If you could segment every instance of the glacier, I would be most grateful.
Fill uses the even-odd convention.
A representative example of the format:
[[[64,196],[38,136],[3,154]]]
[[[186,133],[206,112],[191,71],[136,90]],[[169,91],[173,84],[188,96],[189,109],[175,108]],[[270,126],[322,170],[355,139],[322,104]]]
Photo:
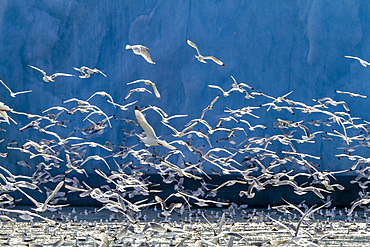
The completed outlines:
[[[169,115],[188,114],[186,119],[175,119],[170,123],[180,128],[191,119],[200,117],[202,111],[220,92],[206,86],[210,84],[218,85],[226,90],[232,83],[231,75],[239,82],[244,82],[269,95],[277,97],[294,90],[289,98],[311,105],[315,103],[311,100],[327,97],[348,102],[352,115],[370,120],[369,100],[336,93],[335,90],[347,91],[370,95],[367,79],[370,75],[370,71],[358,62],[342,56],[350,55],[369,59],[370,47],[366,41],[369,35],[370,3],[358,0],[328,1],[317,0],[301,1],[225,1],[197,1],[135,0],[123,1],[3,0],[0,4],[0,77],[13,91],[30,90],[34,92],[11,98],[5,88],[0,87],[1,101],[17,111],[36,114],[52,106],[66,106],[62,102],[71,98],[88,99],[94,92],[104,91],[110,94],[118,104],[123,104],[136,100],[139,107],[155,105],[165,110]],[[2,164],[17,173],[28,173],[27,168],[13,165],[19,158],[19,152],[7,150],[6,145],[12,140],[22,142],[48,137],[35,130],[21,131],[17,130],[31,121],[26,117],[9,113],[20,125],[0,123],[0,127],[7,131],[1,132],[1,152],[9,152],[9,158],[1,158]],[[336,170],[348,167],[349,160],[338,160],[334,155],[340,152],[332,146],[345,146],[345,141],[335,140],[333,145],[328,145],[324,142],[305,146],[302,151],[323,157],[320,170]],[[258,111],[262,119],[247,119],[254,124],[265,124],[268,129],[256,131],[257,135],[268,136],[272,133],[279,133],[272,125],[276,118],[309,121],[316,118],[312,115],[304,114],[291,115],[288,111],[273,112]],[[214,125],[220,117],[225,117],[224,109],[266,103],[263,99],[257,99],[256,103],[242,97],[221,97],[214,108],[207,113],[206,120]],[[159,101],[153,94],[133,94],[127,102],[123,100],[129,90],[135,87],[124,84],[138,79],[148,79],[155,82],[162,96]],[[96,135],[90,140],[99,142],[107,139],[118,145],[125,139],[120,128],[127,129],[133,127],[122,121],[118,128],[106,129],[103,135]],[[107,104],[105,98],[96,95],[91,101],[115,117],[135,119],[133,107],[126,111],[121,111]],[[185,39],[189,39],[196,43],[203,55],[214,55],[227,65],[222,67],[210,61],[206,64],[199,63],[195,57],[195,50],[186,44]],[[147,110],[149,121],[160,137],[173,141],[172,131],[160,123],[159,116]],[[142,44],[148,48],[155,65],[149,64],[142,58],[125,49],[125,44]],[[72,68],[81,66],[96,67],[109,76],[94,75],[87,79],[80,79]],[[77,77],[59,77],[50,83],[43,82],[40,72],[30,69],[29,64],[43,69],[49,74],[60,72],[75,74]],[[82,121],[85,116],[76,114],[68,125],[83,128],[91,123]],[[126,138],[126,145],[137,143],[137,137]],[[200,138],[194,141],[195,145],[207,145],[206,141]],[[68,134],[72,129],[59,129],[61,137]],[[92,166],[86,167],[89,173],[94,173]]]

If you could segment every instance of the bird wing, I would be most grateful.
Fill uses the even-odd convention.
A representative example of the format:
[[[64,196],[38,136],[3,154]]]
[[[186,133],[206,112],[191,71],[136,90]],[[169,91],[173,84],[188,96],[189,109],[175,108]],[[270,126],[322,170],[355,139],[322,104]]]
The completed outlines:
[[[55,74],[51,75],[52,80],[53,79],[58,76],[74,76],[74,75],[63,73],[53,73]]]
[[[99,70],[97,71],[105,77],[108,77],[101,71]]]
[[[140,50],[140,54],[148,63],[155,64],[155,62],[153,62],[149,54],[145,48],[141,48]]]
[[[191,41],[187,39],[185,39],[189,46],[190,46],[196,49],[197,53],[199,54],[197,55],[201,55],[197,46],[196,45],[196,44]]]
[[[31,65],[29,65],[30,67],[41,72],[43,75],[46,75],[46,72],[44,71],[43,70]]]
[[[8,91],[12,94],[13,93],[9,87],[0,79],[0,81],[5,87],[5,89],[6,87]]]
[[[125,83],[125,85],[128,85],[136,83],[146,81],[142,79],[138,79],[140,80],[136,80],[131,82]]]
[[[20,91],[12,94],[15,95],[13,96],[20,94],[28,93],[34,91],[32,90],[28,90],[26,91]]]
[[[155,95],[158,99],[162,99],[161,98],[159,91],[158,92],[157,88],[155,84],[151,82],[151,84],[153,88]]]
[[[343,57],[355,59],[357,60],[360,60],[360,58],[352,56],[345,56]]]
[[[61,188],[63,186],[64,182],[64,180],[60,181],[59,183],[54,190],[45,201],[44,204],[45,205],[47,205],[49,202]]]
[[[222,66],[226,66],[225,65],[223,62],[216,58],[212,56],[204,56],[203,59],[210,59],[214,61],[216,63]]]
[[[225,91],[220,87],[216,85],[207,85],[208,87],[217,89],[221,90],[224,95]]]
[[[137,119],[139,124],[142,128],[148,137],[154,138],[157,139],[156,135],[153,128],[149,125],[145,118],[145,117],[140,111],[136,105],[135,108],[135,115]]]
[[[87,102],[97,94],[100,92],[96,92],[85,101]]]
[[[173,150],[177,150],[177,148],[171,145],[164,140],[158,140],[158,144],[169,149]]]
[[[145,88],[136,88],[131,90],[130,90],[124,99],[125,100],[130,97],[131,94],[135,92],[146,92],[153,93]]]

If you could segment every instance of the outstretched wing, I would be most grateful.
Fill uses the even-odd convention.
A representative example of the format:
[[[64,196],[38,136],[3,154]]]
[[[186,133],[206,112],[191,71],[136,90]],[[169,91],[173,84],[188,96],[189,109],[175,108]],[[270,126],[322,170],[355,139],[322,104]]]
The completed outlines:
[[[216,63],[222,66],[226,66],[225,65],[223,62],[216,58],[212,56],[206,56],[202,58],[205,59],[210,59],[214,61]]]
[[[142,114],[137,106],[135,106],[135,115],[137,119],[139,124],[142,128],[148,137],[154,138],[157,139],[156,135],[153,129],[148,123],[146,120],[144,115]]]
[[[153,88],[155,95],[158,99],[162,99],[161,98],[160,94],[156,86],[152,81],[151,84]]]
[[[44,71],[43,70],[31,65],[28,66],[30,67],[41,72],[43,75],[46,75],[46,72]]]
[[[74,75],[63,73],[56,73],[52,75],[51,76],[52,80],[53,79],[58,76],[74,76]]]
[[[145,48],[141,48],[140,50],[140,54],[148,63],[155,64],[155,62],[153,62],[149,54]]]
[[[187,39],[185,39],[189,46],[190,46],[196,49],[196,50],[198,54],[199,56],[200,54],[199,49],[198,48],[195,43],[194,43],[191,41]]]

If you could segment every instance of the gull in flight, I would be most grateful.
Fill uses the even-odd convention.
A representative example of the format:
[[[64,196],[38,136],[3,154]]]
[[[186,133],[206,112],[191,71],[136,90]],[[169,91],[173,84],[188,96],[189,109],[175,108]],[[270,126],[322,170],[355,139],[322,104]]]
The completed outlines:
[[[128,85],[136,83],[143,82],[147,85],[151,85],[155,94],[158,99],[162,99],[161,98],[159,91],[158,91],[156,86],[155,83],[154,83],[149,80],[143,79],[138,79],[140,80],[136,80],[125,84],[126,85]]]
[[[0,122],[4,122],[3,121],[9,124],[10,124],[9,120],[9,116],[7,115],[6,111],[11,111],[12,109],[8,107],[8,106],[1,102],[0,103],[0,117],[1,117],[5,120],[1,120]]]
[[[155,64],[155,62],[153,62],[147,50],[149,50],[150,49],[142,45],[126,45],[126,47],[124,47],[128,50],[132,50],[136,55],[141,55],[148,63]]]
[[[362,95],[355,93],[347,92],[336,90],[335,91],[336,93],[347,94],[348,94],[352,97],[357,97],[366,98],[369,96],[363,95]]]
[[[0,78],[0,81],[10,93],[10,96],[13,97],[14,97],[18,94],[28,93],[33,91],[34,90],[22,91],[14,93],[12,91]]]
[[[367,67],[369,64],[370,66],[370,63],[360,58],[352,56],[344,56],[344,57],[358,60],[361,64],[362,66]]]
[[[208,87],[217,89],[221,91],[224,97],[227,97],[231,95],[229,94],[233,91],[243,92],[245,91],[244,89],[236,88],[234,87],[229,90],[230,91],[225,91],[220,87],[216,85],[207,85]]]
[[[54,82],[54,80],[53,79],[58,76],[74,76],[74,75],[63,73],[54,73],[53,75],[49,76],[47,76],[45,72],[41,69],[38,68],[31,65],[28,65],[32,68],[39,71],[43,74],[43,80],[46,82]]]
[[[87,102],[96,95],[99,95],[103,97],[107,96],[108,97],[110,101],[114,103],[113,99],[110,94],[109,94],[104,91],[100,91],[102,92],[96,92],[85,101]]]
[[[129,98],[132,93],[137,92],[147,92],[152,93],[152,92],[145,88],[136,88],[131,90],[130,90],[124,99],[125,100]]]
[[[144,131],[146,135],[146,137],[142,138],[143,137],[138,137],[146,144],[144,145],[151,146],[156,145],[163,146],[172,150],[176,150],[177,149],[173,146],[167,143],[166,141],[158,139],[158,138],[155,133],[153,128],[148,123],[145,118],[145,117],[141,112],[137,106],[135,106],[135,115],[137,119],[139,124]]]
[[[120,105],[116,103],[113,103],[115,102],[108,100],[110,99],[106,99],[108,103],[109,103],[115,106],[118,106],[121,110],[126,111],[128,110],[128,107],[136,103],[138,100],[135,101],[127,104],[125,105]]]
[[[208,63],[204,60],[209,59],[213,60],[216,63],[222,66],[226,66],[225,65],[223,62],[216,58],[212,56],[202,56],[199,51],[198,46],[197,48],[196,44],[191,41],[187,39],[185,39],[189,46],[190,46],[196,49],[198,55],[195,55],[195,56],[198,60],[199,61],[203,63]]]
[[[83,66],[80,68],[73,67],[74,69],[80,73],[81,73],[80,78],[89,78],[91,74],[98,73],[102,74],[105,77],[107,77],[104,73],[95,67],[94,69],[91,69],[85,66]]]
[[[58,207],[67,206],[70,204],[62,205],[48,205],[48,204],[50,201],[57,193],[62,187],[64,183],[64,180],[63,180],[58,183],[54,190],[48,197],[43,204],[37,201],[33,198],[21,190],[20,188],[16,187],[18,191],[19,191],[23,194],[35,204],[37,208],[31,208],[35,211],[39,213],[45,212],[47,210],[52,211],[56,211]]]

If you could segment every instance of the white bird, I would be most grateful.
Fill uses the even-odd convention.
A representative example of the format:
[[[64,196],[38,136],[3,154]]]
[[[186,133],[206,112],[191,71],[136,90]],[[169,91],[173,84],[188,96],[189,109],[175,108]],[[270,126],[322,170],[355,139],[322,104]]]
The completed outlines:
[[[10,124],[9,120],[9,116],[7,115],[6,111],[11,111],[12,109],[8,107],[8,106],[1,102],[0,103],[0,117],[1,117],[5,120],[1,120],[4,121],[9,124]]]
[[[63,206],[67,206],[70,204],[62,205],[48,205],[48,204],[50,201],[62,187],[64,183],[64,180],[60,181],[54,190],[48,197],[43,204],[37,201],[33,198],[21,190],[20,188],[16,187],[17,189],[35,204],[37,208],[31,208],[35,211],[39,213],[45,212],[47,210],[54,211],[58,208]]]
[[[10,93],[10,96],[13,97],[14,97],[18,94],[28,93],[34,91],[32,90],[22,91],[14,93],[12,91],[0,78],[0,81]]]
[[[104,91],[99,91],[101,92],[96,92],[85,101],[87,102],[96,95],[99,95],[103,97],[107,96],[108,97],[110,101],[114,103],[113,99],[110,94],[109,94]]]
[[[132,82],[127,83],[124,85],[128,85],[136,83],[143,82],[147,85],[151,85],[155,94],[158,99],[161,99],[160,93],[159,92],[155,84],[155,83],[152,82],[152,81],[144,79],[138,79],[140,80],[136,80]]]
[[[370,66],[370,63],[360,58],[352,56],[344,56],[344,57],[358,60],[361,64],[362,66],[367,67],[369,64]]]
[[[335,92],[343,94],[348,94],[352,97],[359,97],[366,98],[369,96],[363,95],[362,95],[355,93],[347,92],[336,90],[335,91]]]
[[[74,76],[74,75],[63,73],[55,73],[50,76],[48,76],[47,77],[46,72],[45,72],[41,69],[38,68],[31,65],[28,65],[32,68],[39,71],[43,74],[43,80],[46,82],[54,82],[54,80],[53,79],[58,76]]]
[[[173,146],[167,143],[166,141],[158,139],[158,138],[155,133],[153,128],[148,123],[145,118],[145,117],[141,112],[137,106],[135,106],[135,115],[139,124],[144,131],[146,135],[146,137],[142,138],[140,136],[141,141],[142,141],[148,146],[156,145],[163,146],[172,150],[176,150],[177,149]]]
[[[203,63],[208,63],[204,60],[209,59],[213,60],[216,63],[222,66],[226,66],[225,65],[223,62],[216,58],[212,56],[202,56],[199,51],[198,46],[197,48],[196,44],[191,41],[187,39],[185,39],[189,46],[190,46],[196,49],[196,50],[198,54],[199,55],[195,55],[195,56],[198,60],[199,61]]]
[[[95,67],[94,69],[89,68],[85,66],[83,66],[80,68],[73,67],[75,70],[82,74],[82,75],[78,76],[81,78],[89,78],[91,74],[98,73],[102,74],[105,77],[107,77],[104,73]]]
[[[141,55],[148,63],[155,64],[155,62],[153,62],[147,50],[149,50],[150,49],[142,45],[126,45],[126,47],[124,47],[128,50],[132,50],[136,55]]]
[[[128,110],[128,107],[136,103],[138,100],[135,101],[127,104],[125,105],[120,105],[116,103],[111,101],[108,99],[107,98],[107,102],[115,106],[118,106],[121,110],[126,111]]]
[[[145,88],[136,88],[131,90],[130,90],[124,99],[125,100],[129,98],[132,93],[137,92],[147,92],[152,93],[152,92]]]
[[[230,91],[225,91],[220,87],[216,85],[207,85],[208,87],[217,89],[221,91],[224,97],[228,97],[232,91],[236,91],[241,92],[243,89],[236,88],[234,87],[229,90]]]

